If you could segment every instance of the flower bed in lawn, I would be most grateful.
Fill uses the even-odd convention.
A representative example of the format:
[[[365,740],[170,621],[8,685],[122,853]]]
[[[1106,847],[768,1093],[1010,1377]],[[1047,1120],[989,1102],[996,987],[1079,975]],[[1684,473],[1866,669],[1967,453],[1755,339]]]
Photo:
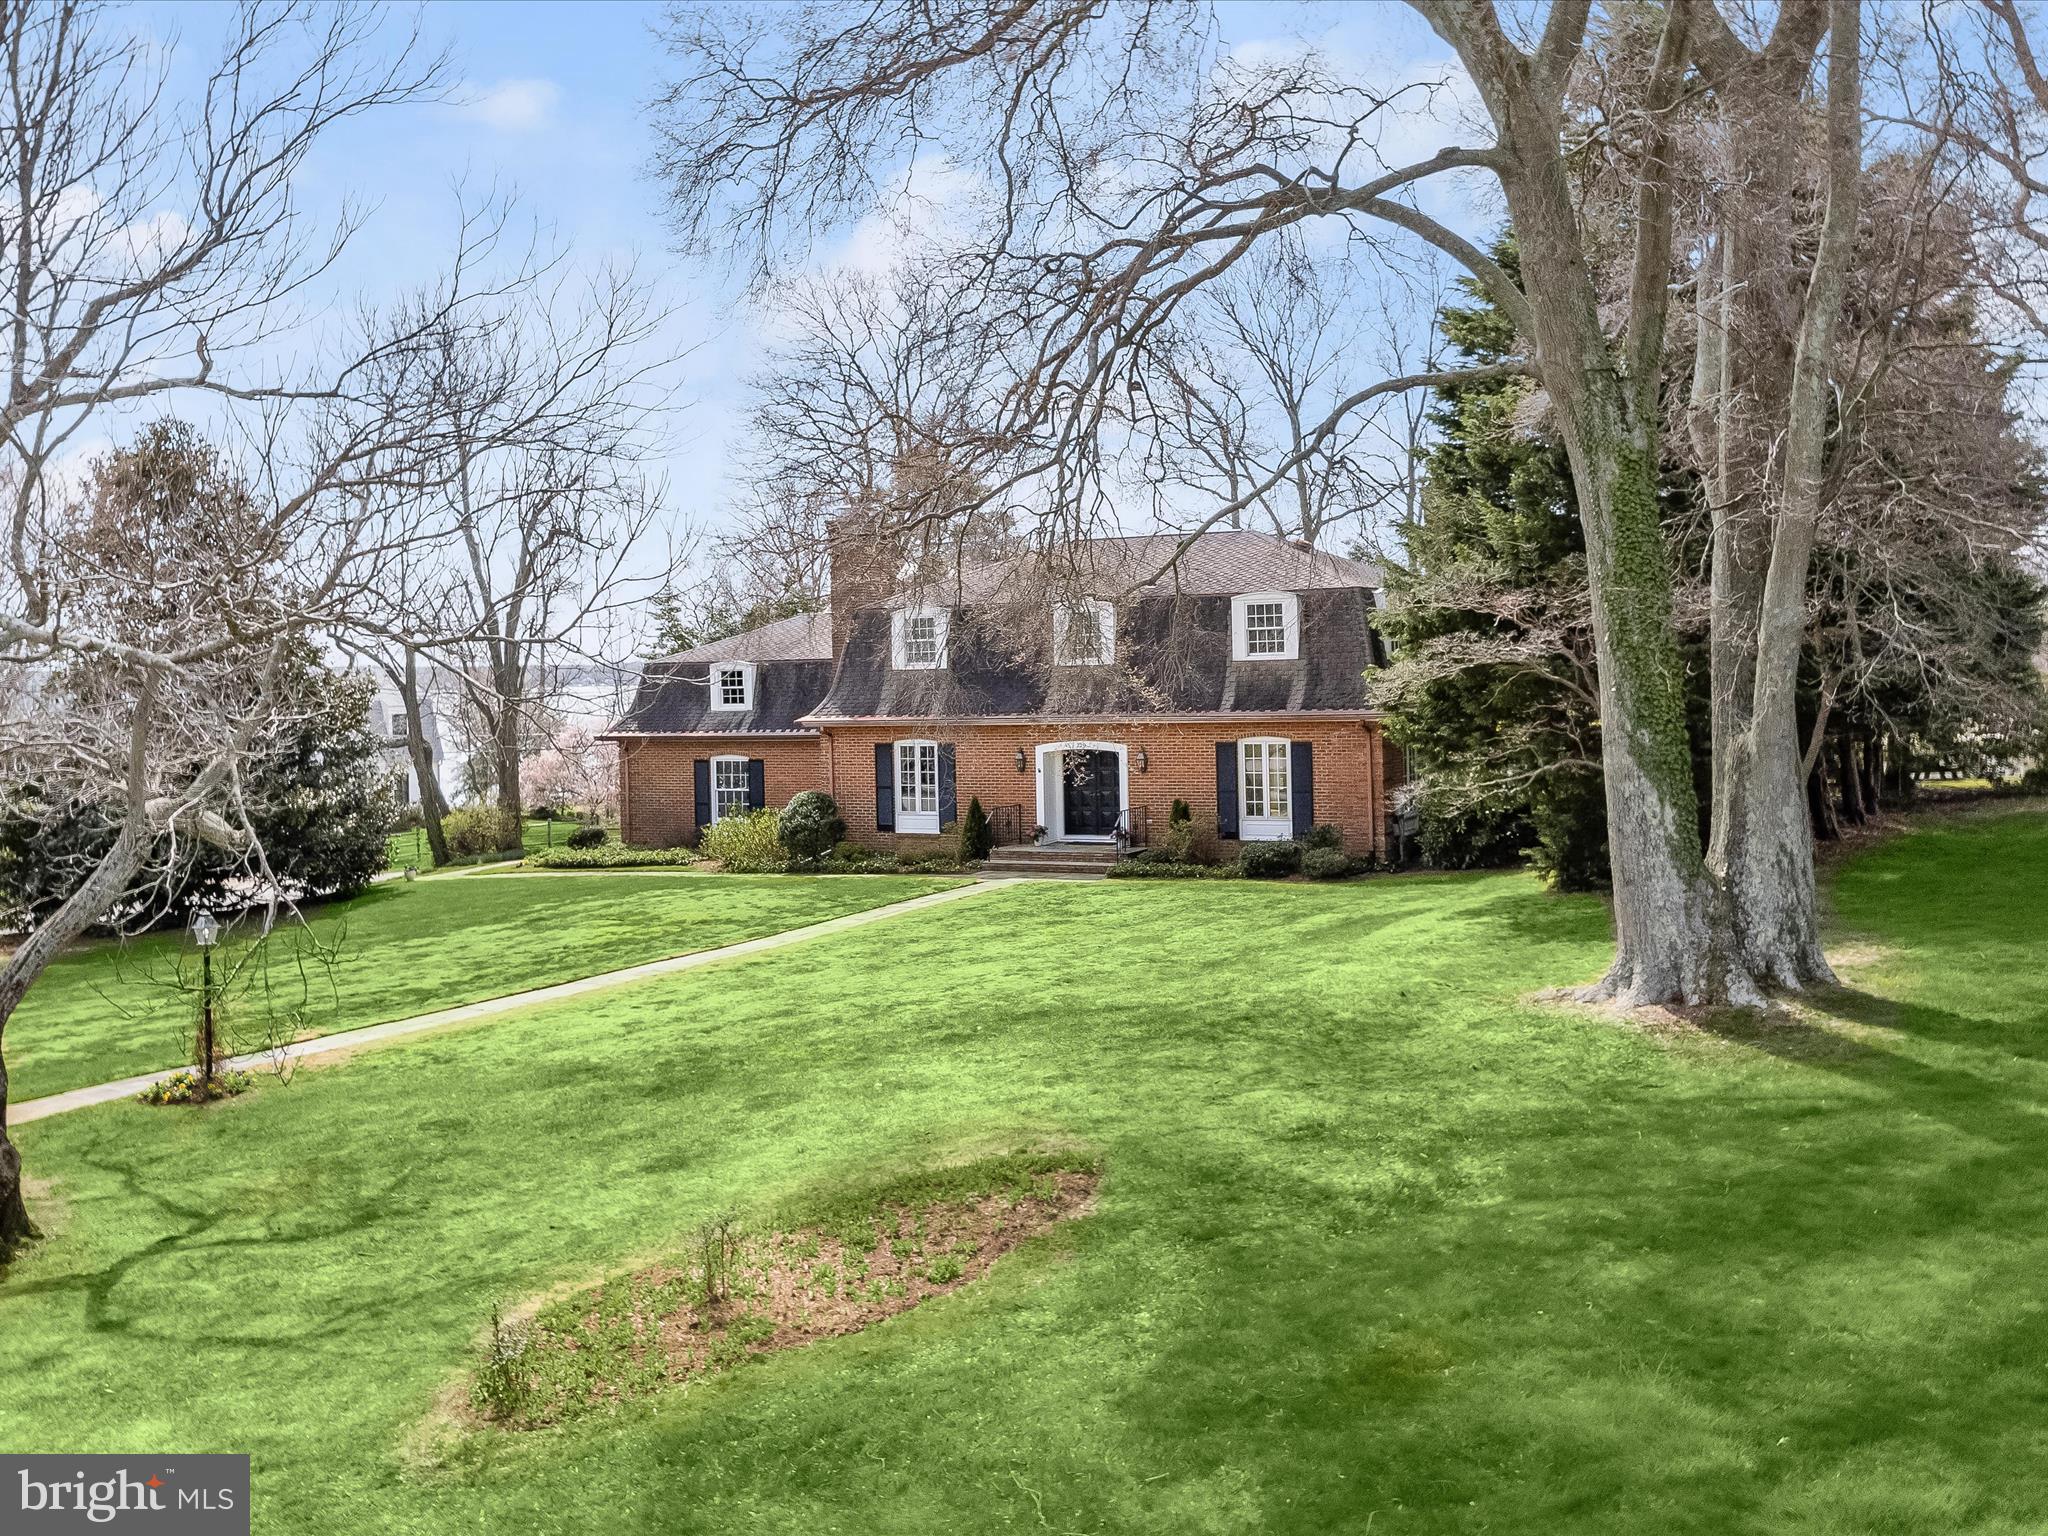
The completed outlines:
[[[702,1225],[676,1254],[562,1298],[493,1318],[481,1361],[467,1382],[467,1418],[515,1429],[540,1427],[777,1352],[855,1332],[973,1282],[1012,1248],[1087,1210],[1099,1182],[1098,1168],[1070,1158],[1019,1155],[932,1174],[802,1224],[772,1223],[751,1233],[729,1212]]]

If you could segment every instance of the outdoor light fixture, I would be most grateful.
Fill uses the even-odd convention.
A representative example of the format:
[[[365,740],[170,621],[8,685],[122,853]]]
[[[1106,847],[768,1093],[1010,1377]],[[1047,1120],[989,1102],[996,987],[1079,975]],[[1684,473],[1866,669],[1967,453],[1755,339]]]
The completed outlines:
[[[1027,771],[1027,755],[1024,749],[1019,748],[1015,754],[1015,761],[1016,771],[1021,774]]]
[[[195,1043],[198,1060],[198,1095],[203,1100],[213,1097],[216,1063],[218,1058],[215,1027],[214,996],[211,968],[211,950],[218,940],[219,926],[212,914],[201,910],[194,916],[191,926],[193,941],[200,950],[202,959],[201,1002],[201,1018]]]
[[[1143,774],[1148,771],[1149,765],[1148,753],[1141,746],[1136,753],[1136,760],[1138,771]]]

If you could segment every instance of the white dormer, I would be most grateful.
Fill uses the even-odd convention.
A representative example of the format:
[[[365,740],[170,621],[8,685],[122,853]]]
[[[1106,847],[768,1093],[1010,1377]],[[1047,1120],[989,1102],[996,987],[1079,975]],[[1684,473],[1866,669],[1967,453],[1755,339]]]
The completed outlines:
[[[1062,666],[1103,665],[1114,661],[1116,632],[1114,610],[1109,603],[1096,599],[1082,599],[1073,603],[1056,605],[1054,610],[1055,662]]]
[[[894,611],[891,616],[891,640],[892,666],[898,670],[941,669],[947,665],[947,647],[950,624],[950,610],[936,607],[913,607]]]
[[[1236,595],[1232,600],[1232,654],[1235,661],[1290,661],[1299,657],[1300,624],[1298,595],[1291,592],[1262,592]]]
[[[708,709],[715,711],[739,711],[753,708],[756,669],[752,662],[718,662],[710,665],[708,678],[709,692]]]

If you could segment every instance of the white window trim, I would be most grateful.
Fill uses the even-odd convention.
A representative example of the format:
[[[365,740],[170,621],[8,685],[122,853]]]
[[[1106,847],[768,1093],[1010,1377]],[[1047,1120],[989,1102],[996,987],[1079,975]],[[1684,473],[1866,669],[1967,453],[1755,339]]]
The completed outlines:
[[[1114,663],[1116,650],[1116,633],[1115,614],[1112,605],[1103,600],[1088,598],[1071,603],[1055,605],[1054,614],[1054,644],[1055,664],[1061,666],[1096,666]],[[1084,659],[1076,658],[1067,650],[1067,638],[1071,621],[1081,611],[1093,612],[1102,640],[1102,651],[1097,657]]]
[[[711,820],[714,825],[722,818],[720,807],[719,782],[719,770],[721,765],[738,764],[740,771],[742,801],[738,813],[744,815],[751,809],[744,803],[748,790],[748,758],[743,755],[715,755],[710,761],[711,799]]]
[[[1291,592],[1259,592],[1234,595],[1232,599],[1232,658],[1238,662],[1293,661],[1299,657],[1300,623],[1298,594]],[[1278,603],[1282,606],[1285,641],[1283,651],[1254,654],[1249,651],[1248,606],[1254,604]]]
[[[915,607],[893,611],[891,627],[891,666],[897,670],[938,670],[947,667],[950,632],[950,609],[938,607]],[[911,661],[908,656],[908,634],[910,621],[924,618],[936,620],[936,657],[930,661]]]
[[[927,739],[905,739],[892,743],[892,787],[895,797],[895,829],[898,834],[921,835],[937,835],[942,829],[942,813],[939,794],[939,742]],[[903,752],[905,748],[930,748],[933,755],[933,808],[929,811],[905,810],[903,793]]]
[[[1257,737],[1241,739],[1238,744],[1239,837],[1241,841],[1274,841],[1291,839],[1293,835],[1292,803],[1295,790],[1292,780],[1291,740],[1287,738]],[[1247,781],[1246,748],[1257,747],[1264,750],[1277,746],[1287,769],[1287,808],[1283,813],[1272,813],[1270,783],[1266,795],[1267,812],[1259,816],[1247,815],[1246,806],[1250,803]],[[1270,754],[1261,762],[1270,763]]]
[[[755,666],[749,662],[711,663],[708,676],[709,709],[715,711],[743,711],[753,707],[755,683]],[[723,702],[722,674],[738,669],[743,678],[743,698],[738,704]]]

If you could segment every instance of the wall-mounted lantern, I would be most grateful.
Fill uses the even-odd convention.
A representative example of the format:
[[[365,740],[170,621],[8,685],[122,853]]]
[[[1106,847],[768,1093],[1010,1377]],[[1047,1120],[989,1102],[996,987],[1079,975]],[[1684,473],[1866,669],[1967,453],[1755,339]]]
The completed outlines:
[[[1149,759],[1146,751],[1141,745],[1136,752],[1136,763],[1138,771],[1142,774],[1149,770]]]
[[[1027,772],[1027,752],[1020,747],[1015,754],[1015,761],[1016,771],[1020,774]]]

